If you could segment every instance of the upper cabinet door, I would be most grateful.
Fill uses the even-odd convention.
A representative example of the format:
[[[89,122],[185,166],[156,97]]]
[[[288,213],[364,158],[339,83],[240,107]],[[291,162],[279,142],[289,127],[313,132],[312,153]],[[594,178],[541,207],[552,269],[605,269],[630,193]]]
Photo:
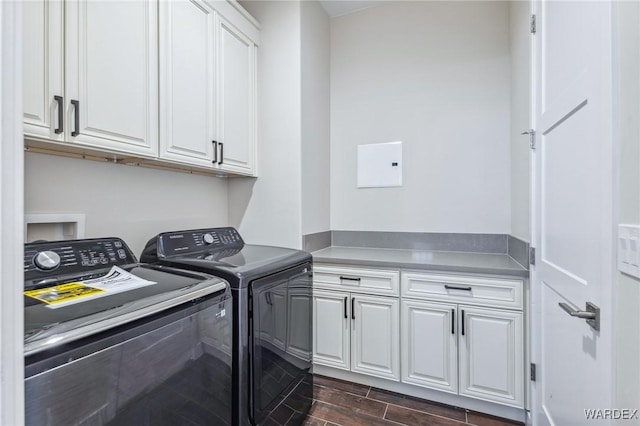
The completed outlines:
[[[196,0],[160,2],[160,113],[160,156],[166,159],[212,167],[215,133],[215,121],[214,22],[214,10],[204,2]]]
[[[255,175],[256,149],[256,53],[257,49],[256,42],[243,33],[230,20],[218,14],[217,26],[219,39],[218,46],[218,132],[218,141],[220,145],[220,156],[218,166],[221,170],[251,175]]]
[[[113,2],[109,1],[70,0],[65,3],[66,13],[66,111],[68,124],[65,129],[68,141],[75,144],[146,156],[156,156],[158,151],[158,3],[150,0]]]
[[[25,136],[40,137],[55,140],[63,140],[64,87],[63,66],[64,51],[63,30],[63,1],[40,0],[23,2],[23,105],[25,126],[24,130]]]

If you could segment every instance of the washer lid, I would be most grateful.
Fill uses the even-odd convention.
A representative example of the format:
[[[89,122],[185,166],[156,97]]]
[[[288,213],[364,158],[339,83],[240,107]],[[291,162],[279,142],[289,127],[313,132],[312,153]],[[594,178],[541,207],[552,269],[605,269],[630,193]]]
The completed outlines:
[[[160,259],[161,262],[174,266],[213,274],[228,280],[233,288],[246,286],[251,280],[278,272],[299,264],[311,261],[311,254],[298,250],[278,247],[258,245],[244,245],[241,249],[227,250],[217,250],[173,256]]]
[[[135,264],[121,267],[125,270],[141,278],[156,283],[146,286],[94,298],[90,298],[67,306],[51,307],[42,302],[26,296],[24,298],[24,318],[25,324],[24,351],[26,356],[116,327],[208,295],[224,291],[229,287],[227,282],[207,275],[158,266]],[[48,282],[47,285],[53,286],[73,281],[67,278],[58,282]]]

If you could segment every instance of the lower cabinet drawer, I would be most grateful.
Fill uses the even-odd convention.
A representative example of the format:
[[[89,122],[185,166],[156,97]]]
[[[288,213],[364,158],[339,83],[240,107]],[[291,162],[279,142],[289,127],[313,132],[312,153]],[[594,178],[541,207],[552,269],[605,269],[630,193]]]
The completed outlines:
[[[401,282],[401,297],[425,299],[436,301],[474,304],[521,310],[523,306],[523,280],[498,278],[485,278],[411,272],[403,272]]]
[[[314,287],[332,289],[381,295],[398,296],[399,292],[399,271],[394,271],[348,267],[328,266],[315,265],[313,270],[314,272]]]

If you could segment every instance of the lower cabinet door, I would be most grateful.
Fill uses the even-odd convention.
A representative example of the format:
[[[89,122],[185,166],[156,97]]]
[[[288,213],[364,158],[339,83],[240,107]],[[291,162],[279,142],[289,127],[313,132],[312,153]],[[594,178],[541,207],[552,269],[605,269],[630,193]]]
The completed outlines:
[[[401,303],[401,342],[402,364],[402,382],[415,385],[454,393],[458,392],[457,328],[456,321],[457,304],[432,303],[405,299]]]
[[[459,394],[522,408],[524,399],[523,318],[522,313],[465,306],[459,305],[459,322],[460,327],[459,338]]]
[[[350,296],[348,292],[313,290],[313,363],[348,370],[350,366],[349,359],[350,331],[349,306]]]
[[[351,338],[351,371],[398,381],[400,380],[399,347],[399,302],[397,298],[366,296],[352,293]]]

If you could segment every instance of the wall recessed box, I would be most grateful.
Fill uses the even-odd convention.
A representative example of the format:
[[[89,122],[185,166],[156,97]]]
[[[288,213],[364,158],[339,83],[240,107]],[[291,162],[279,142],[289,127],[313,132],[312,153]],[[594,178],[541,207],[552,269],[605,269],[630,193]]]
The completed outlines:
[[[24,234],[25,242],[32,242],[37,240],[54,241],[78,239],[85,237],[85,214],[69,214],[63,213],[61,214],[26,214],[24,222]]]
[[[395,187],[402,186],[402,141],[372,144],[358,145],[357,150],[357,184],[358,188],[384,187]]]

